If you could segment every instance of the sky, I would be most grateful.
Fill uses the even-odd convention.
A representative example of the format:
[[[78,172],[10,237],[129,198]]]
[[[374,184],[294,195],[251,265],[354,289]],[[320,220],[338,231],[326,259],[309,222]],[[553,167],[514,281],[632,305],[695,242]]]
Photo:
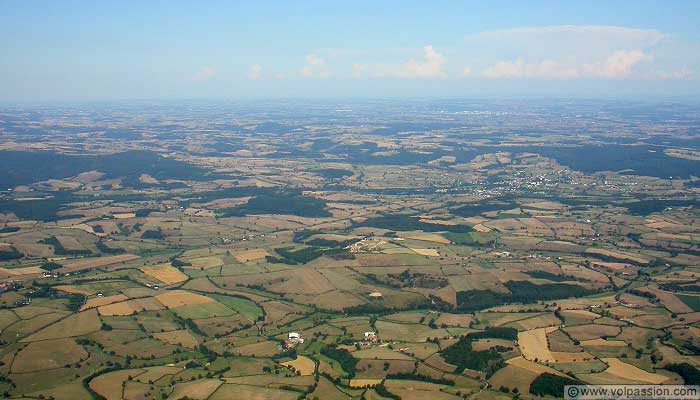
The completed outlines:
[[[456,1],[329,1],[68,1],[0,0],[0,102],[154,99],[251,99],[278,98],[402,97],[486,98],[513,97],[629,98],[648,99],[700,97],[700,1],[626,1]]]

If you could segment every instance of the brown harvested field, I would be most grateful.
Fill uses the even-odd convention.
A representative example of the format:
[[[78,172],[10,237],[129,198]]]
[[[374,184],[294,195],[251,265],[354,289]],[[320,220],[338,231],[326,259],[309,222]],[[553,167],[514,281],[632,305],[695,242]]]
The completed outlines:
[[[72,365],[88,358],[88,353],[83,347],[76,344],[75,340],[66,338],[40,341],[31,343],[18,352],[11,365],[12,373],[24,373],[61,368],[67,365]]]
[[[157,339],[167,343],[177,345],[181,345],[187,348],[195,348],[198,344],[198,339],[187,330],[177,330],[179,331],[159,332],[153,333],[153,336]]]
[[[274,374],[263,374],[259,375],[243,375],[226,378],[226,382],[230,384],[237,384],[263,386],[278,386],[286,385],[299,388],[312,386],[314,382],[314,378],[311,376],[289,376]]]
[[[244,356],[269,357],[279,354],[278,343],[275,341],[264,341],[235,348],[232,352],[239,355]]]
[[[627,342],[620,340],[607,340],[600,338],[595,339],[585,340],[580,342],[582,346],[587,347],[591,346],[610,347],[623,347],[627,346]]]
[[[205,257],[195,258],[187,261],[193,265],[188,268],[199,269],[206,269],[218,267],[225,265],[223,261],[220,257],[216,256],[209,256]]]
[[[397,351],[392,350],[387,347],[374,346],[372,347],[352,352],[353,357],[359,359],[367,359],[390,360],[412,360],[412,358],[407,355]]]
[[[216,279],[217,284],[226,284],[229,288],[238,285],[263,284],[268,290],[279,293],[302,294],[319,294],[337,289],[326,277],[313,268],[308,267],[298,267],[291,270],[285,270],[268,273],[256,274],[240,276],[228,276]]]
[[[0,268],[0,274],[7,275],[15,276],[28,275],[37,275],[41,274],[45,271],[39,267],[23,267],[21,268],[10,268],[12,269],[4,268]]]
[[[135,218],[137,214],[133,213],[117,213],[112,215],[114,219],[124,219]]]
[[[127,380],[129,376],[136,376],[139,372],[143,372],[143,370],[135,370],[121,370],[107,373],[96,377],[90,381],[89,385],[91,389],[108,400],[122,400],[122,384]]]
[[[549,373],[561,376],[566,376],[565,374],[552,368],[524,359],[521,355],[510,359],[506,361],[506,364],[515,366],[537,373],[538,375],[544,373]]]
[[[492,229],[480,223],[480,224],[475,225],[471,228],[475,229],[473,230],[480,233],[488,233],[492,231]]]
[[[94,398],[83,386],[82,382],[75,380],[74,381],[56,386],[50,389],[39,392],[36,392],[28,394],[32,398],[37,398],[43,395],[45,398],[79,400],[93,400]]]
[[[600,267],[608,269],[612,271],[626,271],[628,272],[635,271],[639,268],[631,264],[622,262],[611,262],[595,261],[590,264],[595,267]]]
[[[515,347],[515,344],[509,340],[503,339],[480,339],[472,342],[472,347],[474,351],[482,351],[487,350],[496,346],[509,347]]]
[[[630,260],[636,262],[640,264],[648,264],[649,260],[638,255],[631,253],[610,250],[598,248],[587,248],[585,252],[592,254],[602,255],[602,256],[615,258],[621,260]]]
[[[518,333],[518,343],[521,353],[526,360],[534,360],[536,359],[542,362],[553,362],[554,358],[548,346],[547,336],[547,332],[552,331],[544,328],[531,329],[533,330],[522,331]]]
[[[170,398],[176,399],[187,398],[195,400],[207,400],[224,382],[218,379],[200,379],[194,381],[182,383],[178,383],[174,388]]]
[[[520,393],[528,393],[529,391],[530,385],[535,378],[540,375],[539,373],[513,365],[506,365],[505,367],[497,371],[489,380],[490,385],[495,388],[506,387],[512,390],[514,388],[518,388]]]
[[[553,332],[559,328],[550,326],[549,328],[539,328],[521,332],[518,333],[518,342],[522,356],[527,360],[540,362],[563,363],[586,361],[593,358],[590,354],[579,352],[554,352],[550,350],[547,337],[547,333]]]
[[[99,330],[102,324],[94,308],[85,311],[72,314],[65,318],[54,323],[26,338],[19,340],[22,342],[27,342],[72,337],[85,335]]]
[[[585,362],[594,360],[595,358],[594,356],[588,353],[584,352],[551,352],[553,359],[553,363],[570,363]]]
[[[425,233],[420,231],[418,232],[399,232],[397,236],[403,237],[407,239],[411,239],[415,240],[426,241],[444,244],[450,244],[451,242],[442,236],[438,234],[434,233]]]
[[[183,273],[169,263],[160,264],[151,266],[146,266],[139,268],[143,273],[156,279],[166,285],[171,285],[183,282],[187,280],[188,276]]]
[[[308,268],[298,268],[291,271],[283,271],[279,274],[275,273],[269,275],[277,275],[282,276],[288,279],[285,282],[269,284],[269,290],[276,292],[283,293],[318,294],[330,291],[335,289],[328,279],[314,269]]]
[[[265,249],[256,249],[240,252],[235,254],[234,257],[238,262],[242,263],[246,263],[252,261],[257,261],[265,258],[270,255]]]
[[[145,298],[140,298],[98,307],[99,314],[105,316],[124,316],[143,311],[153,311],[160,310],[164,308],[161,304],[152,297]]]
[[[533,208],[543,210],[562,210],[567,208],[567,206],[557,202],[551,201],[536,201],[534,202],[523,203],[523,207],[528,208]]]
[[[331,291],[316,295],[292,295],[291,299],[298,303],[316,306],[325,310],[335,310],[340,311],[347,307],[357,306],[367,303],[361,297],[355,294],[337,290]]]
[[[128,301],[123,302],[111,304],[104,306],[99,307],[98,310],[99,314],[105,316],[121,316],[130,315],[134,313],[135,311]]]
[[[289,367],[298,372],[302,376],[306,376],[313,375],[315,370],[316,366],[315,362],[309,358],[304,356],[296,356],[298,357],[294,360],[280,363],[281,366],[285,367]]]
[[[147,383],[150,381],[156,381],[165,376],[173,376],[183,371],[181,367],[173,366],[156,366],[154,367],[145,367],[145,372],[139,374],[134,380],[143,383]]]
[[[466,314],[457,314],[441,313],[435,322],[437,326],[445,325],[450,326],[469,327],[474,320],[473,316]]]
[[[617,335],[621,332],[621,328],[617,326],[602,325],[596,324],[588,324],[584,325],[563,328],[569,335],[575,339],[580,341]]]
[[[477,315],[480,322],[488,326],[502,326],[513,322],[527,319],[541,315],[541,313],[534,313],[500,312],[484,311],[486,312],[481,312]]]
[[[622,328],[622,333],[617,336],[616,339],[631,343],[634,348],[644,348],[646,344],[650,337],[658,337],[662,336],[663,332],[661,331],[652,330],[633,326]]]
[[[212,298],[182,290],[172,290],[156,295],[155,298],[167,308],[173,308],[186,305],[199,304],[214,302]]]
[[[565,310],[560,313],[565,317],[569,317],[587,319],[593,320],[599,318],[601,314],[597,314],[593,312],[586,310],[573,309],[571,310]]]
[[[141,257],[131,254],[122,254],[122,255],[98,257],[94,257],[62,262],[60,263],[64,266],[59,271],[63,273],[73,272],[93,268],[97,268],[138,259]]]
[[[383,379],[352,379],[349,383],[350,387],[359,388],[369,387],[378,385],[378,384],[382,383]]]
[[[581,351],[581,347],[576,345],[574,341],[561,330],[560,329],[553,332],[547,334],[547,338],[550,350],[550,351],[555,352],[576,352]]]
[[[454,365],[447,363],[440,355],[436,353],[426,359],[425,362],[428,365],[439,370],[447,372],[454,372],[458,368]]]
[[[672,293],[656,289],[646,288],[645,292],[646,291],[653,293],[668,310],[674,313],[690,313],[695,310],[692,309]]]
[[[625,380],[642,382],[650,384],[660,384],[670,379],[668,377],[660,374],[650,373],[630,364],[625,363],[616,358],[604,358],[601,360],[610,366],[603,372],[605,372]]]
[[[536,248],[540,250],[561,252],[568,253],[581,253],[584,249],[583,247],[574,243],[563,241],[558,241],[554,240],[552,241],[544,241],[536,245]]]
[[[259,386],[236,384],[224,384],[219,387],[207,400],[229,400],[234,399],[257,400],[295,400],[299,397],[299,392],[271,388]]]
[[[445,386],[427,382],[408,380],[387,380],[384,384],[390,392],[394,393],[404,400],[421,400],[425,399],[438,400],[457,400],[461,398],[453,394],[441,391]]]
[[[277,321],[290,314],[297,312],[297,308],[288,304],[275,301],[263,302],[265,303],[260,304],[265,312],[265,322],[269,323]]]
[[[557,325],[561,323],[561,322],[557,317],[552,314],[546,314],[542,315],[529,318],[510,323],[507,326],[515,328],[519,330],[527,330],[531,329],[540,328]]]
[[[425,256],[435,257],[439,257],[440,255],[438,251],[434,249],[420,248],[410,248],[411,250],[417,254]]]
[[[94,294],[93,293],[93,292],[79,286],[69,285],[58,285],[60,286],[55,286],[54,289],[65,292],[65,293],[76,294],[81,294],[86,296]]]
[[[338,389],[333,383],[326,378],[320,375],[316,389],[311,393],[309,397],[313,399],[315,398],[327,400],[350,400],[350,397],[343,392]]]
[[[86,303],[82,306],[81,311],[114,303],[128,300],[128,297],[123,294],[118,294],[112,296],[96,297],[92,298],[86,301]]]
[[[63,247],[67,250],[71,251],[72,250],[74,251],[85,250],[85,248],[75,237],[68,236],[58,235],[60,236],[55,236],[58,241],[61,245]]]

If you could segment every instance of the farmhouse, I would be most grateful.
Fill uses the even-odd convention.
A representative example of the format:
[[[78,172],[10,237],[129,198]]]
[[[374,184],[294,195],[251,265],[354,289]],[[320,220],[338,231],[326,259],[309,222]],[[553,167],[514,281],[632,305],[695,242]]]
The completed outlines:
[[[286,342],[285,340],[284,349],[289,349],[294,347],[299,344],[303,344],[304,343],[304,339],[302,338],[300,333],[296,332],[291,332],[288,334],[288,338]]]
[[[365,341],[369,342],[370,343],[375,343],[378,341],[378,337],[376,332],[372,331],[366,331],[368,332],[364,332]]]

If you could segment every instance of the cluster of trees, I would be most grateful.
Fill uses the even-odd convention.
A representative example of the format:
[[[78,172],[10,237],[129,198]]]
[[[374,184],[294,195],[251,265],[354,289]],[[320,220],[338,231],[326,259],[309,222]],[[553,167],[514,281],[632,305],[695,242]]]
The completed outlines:
[[[344,349],[338,349],[337,347],[327,346],[321,349],[321,354],[338,362],[343,370],[347,373],[350,378],[354,377],[356,372],[356,367],[358,360],[353,357],[351,353]]]
[[[386,379],[412,380],[432,383],[445,385],[454,386],[455,382],[451,380],[443,378],[438,378],[420,374],[412,373],[399,373],[395,374],[387,374]]]
[[[114,248],[110,247],[107,245],[101,240],[96,243],[96,245],[97,249],[101,252],[105,254],[121,254],[125,252],[125,250],[121,248]]]
[[[161,240],[165,239],[165,236],[160,228],[159,228],[155,230],[147,230],[142,233],[141,238],[144,239],[150,239]]]
[[[660,285],[660,288],[663,290],[675,292],[700,292],[700,285],[696,284],[691,284],[683,285],[676,283],[668,283]]]
[[[504,284],[511,294],[505,294],[499,293],[489,290],[474,290],[457,292],[457,299],[458,309],[462,311],[474,311],[505,304],[514,303],[530,303],[541,300],[545,301],[565,298],[586,296],[595,293],[595,291],[587,289],[581,286],[573,284],[557,283],[538,285],[528,281],[509,281]]]
[[[675,372],[683,378],[685,384],[690,385],[700,385],[700,369],[697,368],[687,363],[680,363],[676,364],[669,364],[664,368],[670,371]]]
[[[561,376],[549,373],[543,373],[533,380],[529,390],[531,394],[543,397],[547,395],[553,396],[557,398],[564,398],[564,387],[567,385],[579,385],[584,383],[575,379]]]
[[[9,261],[21,258],[23,257],[22,253],[21,253],[14,248],[15,247],[10,246],[9,248],[0,249],[0,261]]]
[[[334,168],[323,168],[321,169],[316,169],[311,171],[318,174],[324,178],[329,179],[339,179],[347,176],[351,176],[355,173],[352,171],[344,169]]]
[[[55,254],[59,255],[82,256],[87,256],[92,255],[91,251],[87,249],[66,249],[55,236],[51,236],[51,237],[43,240],[42,242],[49,245],[53,246]]]
[[[421,230],[425,232],[431,232],[446,231],[463,233],[472,231],[472,227],[465,225],[445,225],[422,222],[418,217],[401,214],[386,214],[381,216],[367,219],[360,225],[388,229],[394,231],[402,231]]]
[[[526,271],[525,273],[529,275],[534,278],[540,279],[544,279],[549,280],[555,282],[559,282],[577,280],[581,280],[573,276],[565,275],[559,275],[548,272],[548,271],[537,270],[535,271]]]
[[[222,209],[221,213],[223,217],[232,216],[243,216],[253,214],[286,214],[295,215],[303,217],[328,217],[332,215],[325,209],[326,205],[325,201],[314,197],[301,195],[302,194],[279,192],[281,193],[259,194],[252,198],[245,204],[230,208]]]
[[[445,287],[450,283],[446,279],[442,277],[405,270],[401,273],[395,274],[388,274],[383,276],[379,276],[374,274],[370,274],[364,275],[371,281],[395,288],[411,287],[430,288],[435,289]]]
[[[477,332],[473,332],[465,336],[460,337],[458,342],[442,351],[443,358],[449,363],[458,366],[457,372],[461,372],[465,369],[468,369],[485,372],[488,376],[504,366],[503,358],[497,349],[492,348],[487,350],[479,351],[472,350],[472,341],[485,338],[495,338],[511,340],[517,339],[517,330],[513,328],[503,328],[489,328],[483,331]]]
[[[282,257],[268,256],[266,257],[267,261],[273,263],[283,263],[293,265],[300,264],[304,264],[322,256],[325,256],[338,259],[350,259],[354,257],[349,251],[343,248],[327,248],[314,246],[310,246],[294,250],[293,247],[287,247],[275,249],[275,252]]]

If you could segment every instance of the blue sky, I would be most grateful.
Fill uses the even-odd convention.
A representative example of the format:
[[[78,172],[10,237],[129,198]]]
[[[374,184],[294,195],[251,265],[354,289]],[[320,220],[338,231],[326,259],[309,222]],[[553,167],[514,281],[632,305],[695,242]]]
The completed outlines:
[[[350,1],[185,2],[181,1],[0,1],[0,101],[223,98],[336,97],[519,97],[523,96],[656,98],[700,95],[700,1],[478,1]]]

